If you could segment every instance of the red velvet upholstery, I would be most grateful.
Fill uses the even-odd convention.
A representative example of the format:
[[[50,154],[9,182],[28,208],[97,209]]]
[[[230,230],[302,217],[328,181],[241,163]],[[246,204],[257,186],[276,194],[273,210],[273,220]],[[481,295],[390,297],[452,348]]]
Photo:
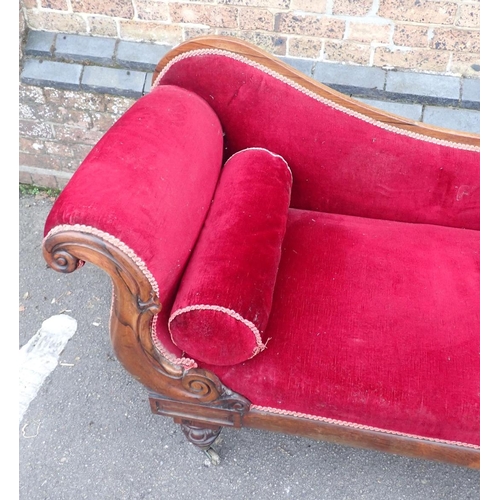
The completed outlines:
[[[154,331],[164,348],[179,357],[183,352],[171,343],[167,323],[181,277],[199,235],[213,197],[223,159],[247,147],[263,147],[283,156],[294,173],[291,202],[268,325],[263,335],[270,339],[265,350],[256,357],[233,366],[218,366],[222,358],[234,356],[234,351],[210,353],[212,364],[198,362],[201,367],[213,370],[230,389],[248,398],[254,405],[326,418],[412,435],[478,445],[479,433],[479,153],[472,148],[401,132],[341,108],[237,57],[230,57],[212,52],[183,56],[166,69],[159,87],[138,101],[96,146],[59,197],[47,222],[46,231],[60,224],[85,224],[116,236],[139,256],[158,284],[163,306]],[[212,264],[225,272],[224,258],[237,252],[237,240],[218,241],[221,257]],[[214,286],[242,287],[238,295],[248,299],[251,285],[216,274]],[[205,289],[208,264],[187,273],[182,281]],[[193,300],[181,287],[179,307]],[[259,307],[266,315],[270,306],[268,295]],[[227,210],[231,210],[233,199],[220,199]],[[250,344],[240,345],[247,358]],[[256,214],[266,215],[259,201]],[[195,342],[191,336],[188,340],[194,353]],[[225,135],[223,151],[221,124]]]
[[[159,88],[137,101],[104,136],[89,154],[58,198],[46,222],[45,233],[56,226],[81,224],[111,234],[130,248],[143,260],[157,282],[164,310],[160,319],[169,313],[179,279],[207,214],[220,173],[222,158],[222,134],[219,121],[211,108],[199,97],[185,90],[171,86]],[[167,334],[160,339],[177,356],[181,352],[172,344]]]
[[[220,120],[225,134],[226,156],[245,148],[259,145],[285,157],[292,171],[294,179],[291,206],[296,208],[382,219],[428,223],[474,229],[479,229],[479,152],[466,150],[456,145],[452,147],[390,131],[379,124],[372,124],[366,116],[360,117],[336,108],[317,97],[311,96],[274,76],[238,59],[201,50],[172,63],[159,83],[179,85],[200,95],[212,106]]]
[[[228,365],[241,362],[252,357],[264,349],[266,340],[264,333],[271,310],[273,293],[281,254],[281,245],[285,232],[292,182],[290,169],[282,158],[262,149],[248,149],[235,154],[224,165],[212,206],[180,285],[169,322],[170,331],[175,344],[197,360],[219,365]]]
[[[246,396],[255,405],[298,412],[422,436],[479,445],[479,231],[420,224],[412,224],[296,210],[292,209],[289,214],[271,314],[266,333],[271,339],[266,350],[250,361],[231,367],[201,366],[213,370],[228,387]]]

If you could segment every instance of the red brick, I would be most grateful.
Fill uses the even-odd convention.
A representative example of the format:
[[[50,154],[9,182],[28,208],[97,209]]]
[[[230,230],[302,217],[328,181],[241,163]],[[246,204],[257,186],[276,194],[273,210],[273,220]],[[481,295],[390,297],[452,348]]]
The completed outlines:
[[[54,141],[46,141],[45,145],[47,153],[51,155],[55,155],[63,157],[72,158],[74,157],[74,145],[69,145],[62,143]]]
[[[105,96],[101,94],[73,91],[49,88],[45,88],[45,95],[47,102],[66,107],[85,111],[104,111],[105,107]]]
[[[107,113],[94,113],[92,117],[93,129],[106,132],[108,130],[109,130],[119,117],[115,114]]]
[[[51,9],[53,10],[57,10],[68,11],[68,4],[67,0],[40,0],[40,6],[43,8]]]
[[[32,139],[24,137],[19,137],[19,146],[20,152],[35,154],[42,153],[46,151],[46,142],[42,140]]]
[[[394,50],[380,47],[375,49],[374,64],[376,66],[391,67],[416,70],[442,72],[446,72],[451,53],[447,52],[428,49]]]
[[[25,102],[26,100],[34,102],[41,104],[45,103],[45,98],[44,94],[43,89],[39,87],[21,84],[19,86],[19,98],[20,102]]]
[[[293,10],[298,10],[306,12],[317,13],[326,13],[327,7],[327,0],[291,0],[290,9]]]
[[[321,49],[322,44],[321,39],[316,38],[298,37],[290,37],[288,43],[288,55],[297,57],[301,57],[314,59],[318,59],[320,55]]]
[[[52,164],[54,169],[59,171],[73,173],[79,167],[80,163],[77,159],[73,159],[64,157],[61,157],[53,155],[52,157]]]
[[[79,161],[81,163],[90,152],[93,149],[94,145],[92,144],[73,144],[72,147],[75,159]]]
[[[21,184],[25,184],[29,185],[33,184],[33,181],[30,173],[22,170],[20,170],[19,173],[19,183]]]
[[[387,43],[390,41],[391,27],[389,24],[378,24],[366,22],[362,22],[350,21],[347,32],[348,34],[347,38],[357,42],[370,44],[372,42],[383,43]]]
[[[205,27],[195,27],[183,26],[184,37],[185,41],[198,36],[212,35],[216,34],[216,30],[215,28]]]
[[[68,183],[70,179],[60,176],[56,176],[56,180],[58,189],[62,190]]]
[[[72,124],[84,128],[89,128],[91,124],[90,116],[87,112],[56,105],[45,105],[33,104],[31,105],[21,105],[20,108],[23,114],[22,118],[36,120],[43,122]]]
[[[303,15],[288,13],[277,14],[278,26],[278,31],[285,33],[309,36],[323,37],[327,38],[342,39],[345,29],[345,21],[342,20],[312,15]]]
[[[472,54],[460,52],[461,53],[453,53],[450,65],[450,71],[454,73],[460,74],[464,76],[471,77],[480,78],[480,71],[477,69],[480,68],[480,54]]]
[[[134,15],[133,5],[131,0],[71,0],[73,11],[91,14],[97,14],[106,15],[111,17],[115,17],[132,19]]]
[[[33,107],[38,105],[31,103],[28,104],[20,102],[19,105],[19,117],[20,119],[29,120],[36,120],[37,117],[33,110]]]
[[[119,96],[106,95],[104,99],[104,110],[109,113],[112,113],[117,115],[121,115],[127,111],[136,101],[136,99]]]
[[[458,8],[456,3],[444,1],[420,0],[380,0],[380,3],[377,15],[394,21],[405,21],[423,23],[449,25],[453,24]]]
[[[226,4],[242,6],[258,7],[262,7],[276,9],[290,9],[290,0],[215,0],[215,3],[220,4]]]
[[[53,175],[40,172],[41,173],[35,173],[31,173],[32,183],[37,186],[53,189],[59,189],[56,177]]]
[[[84,18],[76,13],[68,13],[60,11],[49,11],[27,10],[26,13],[28,26],[35,30],[41,30],[62,32],[66,33],[87,34],[87,26]]]
[[[118,37],[117,23],[114,19],[98,16],[88,16],[87,19],[90,34],[95,35],[109,37]]]
[[[65,125],[60,125],[54,124],[55,139],[61,141],[70,142],[74,142],[95,145],[100,139],[103,136],[104,132],[93,129],[88,130],[76,127],[72,127]]]
[[[122,38],[127,40],[155,42],[171,44],[176,44],[182,42],[182,27],[178,25],[172,25],[164,23],[147,21],[121,20],[119,21],[120,31]]]
[[[325,43],[325,59],[337,62],[348,62],[363,65],[369,65],[371,50],[370,46],[353,42],[347,42],[331,41],[327,40]]]
[[[169,6],[167,2],[160,1],[154,0],[135,0],[135,6],[136,4],[138,18],[141,19],[155,21],[169,21]]]
[[[19,155],[19,164],[24,166],[40,168],[56,170],[60,169],[59,168],[58,163],[54,156],[46,154],[30,154],[21,152]]]
[[[276,55],[286,55],[286,39],[285,37],[272,34],[255,31],[224,30],[223,30],[218,30],[218,34],[226,36],[231,36],[248,41],[269,52]]]
[[[459,7],[459,12],[457,20],[456,25],[460,27],[479,28],[480,26],[480,4],[479,3],[475,4],[464,4]]]
[[[263,30],[272,31],[274,27],[274,16],[268,9],[252,8],[239,8],[239,28],[245,30]]]
[[[404,24],[396,24],[394,30],[393,41],[395,45],[407,47],[416,47],[425,48],[429,46],[429,29],[427,26]]]
[[[33,121],[23,120],[19,120],[19,135],[23,137],[39,138],[44,139],[50,139],[54,138],[53,130],[50,124],[45,123],[41,123]]]
[[[438,50],[444,50],[458,52],[480,53],[480,33],[478,30],[448,29],[443,29],[435,28],[432,40],[432,47]]]
[[[171,3],[169,6],[171,19],[173,23],[202,24],[212,27],[229,28],[238,28],[238,9],[234,7],[195,4],[183,3]]]
[[[371,8],[373,4],[373,0],[335,0],[333,3],[333,15],[341,15],[361,17],[367,15]]]

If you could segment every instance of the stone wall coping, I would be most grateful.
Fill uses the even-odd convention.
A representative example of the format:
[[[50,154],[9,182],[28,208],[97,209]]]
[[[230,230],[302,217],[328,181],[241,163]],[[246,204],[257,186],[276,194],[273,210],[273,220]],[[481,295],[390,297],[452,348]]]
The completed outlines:
[[[150,90],[152,73],[161,57],[174,47],[173,46],[142,42],[135,42],[103,37],[30,30],[27,35],[21,74],[21,82],[34,85],[76,90],[88,90],[138,98]],[[480,79],[345,64],[285,56],[277,56],[283,61],[328,86],[353,97],[384,100],[409,104],[448,106],[476,110],[480,109]]]

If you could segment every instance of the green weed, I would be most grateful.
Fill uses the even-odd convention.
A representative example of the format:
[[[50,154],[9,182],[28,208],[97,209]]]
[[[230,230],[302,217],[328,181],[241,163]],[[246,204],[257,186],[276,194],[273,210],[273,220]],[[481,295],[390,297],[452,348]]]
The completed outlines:
[[[48,197],[57,197],[61,191],[57,189],[47,188],[31,185],[23,184],[19,184],[19,195],[44,195]]]

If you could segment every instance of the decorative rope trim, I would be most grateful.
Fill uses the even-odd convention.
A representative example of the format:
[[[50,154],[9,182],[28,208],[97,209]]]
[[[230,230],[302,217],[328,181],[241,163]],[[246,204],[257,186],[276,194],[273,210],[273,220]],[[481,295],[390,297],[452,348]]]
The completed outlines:
[[[323,417],[297,412],[256,405],[251,405],[250,408],[256,410],[267,412],[275,414],[291,416],[329,423],[351,428],[366,430],[407,437],[428,441],[454,445],[480,450],[480,446],[472,444],[466,443],[422,436],[391,430],[385,429],[349,422]]]
[[[64,224],[53,227],[48,233],[44,239],[44,241],[51,236],[61,232],[74,230],[99,237],[119,250],[129,257],[137,266],[149,282],[158,299],[160,299],[160,291],[157,281],[144,262],[134,251],[119,239],[108,233],[91,226],[77,224],[71,225],[67,224]],[[152,341],[154,346],[160,354],[170,362],[174,364],[182,366],[188,369],[197,367],[196,362],[189,358],[178,358],[168,351],[166,349],[158,338],[157,329],[157,322],[158,316],[157,314],[152,317],[150,328]],[[115,298],[114,287],[113,283],[111,311],[112,313]]]
[[[293,180],[293,174],[290,167],[289,167],[288,163],[282,156],[267,149],[262,147],[250,147],[239,151],[235,153],[228,158],[225,163],[229,162],[232,158],[245,151],[250,150],[257,150],[266,152],[273,156],[281,159],[285,164]]]
[[[179,315],[193,311],[204,310],[210,310],[223,313],[242,323],[250,329],[254,335],[256,340],[256,346],[253,351],[252,355],[250,359],[266,348],[266,344],[262,342],[261,334],[255,324],[241,316],[240,314],[233,310],[221,306],[198,304],[196,305],[188,306],[177,310],[173,313],[171,315],[168,322],[168,326],[172,341],[176,345],[177,345],[172,337],[171,326],[172,321]]]
[[[272,70],[261,64],[253,61],[243,56],[221,49],[197,49],[179,55],[172,59],[163,69],[159,74],[152,87],[153,89],[160,85],[160,81],[170,68],[176,63],[188,58],[204,55],[218,55],[230,58],[246,64],[255,68],[279,80],[312,98],[330,107],[346,114],[357,118],[370,124],[394,133],[407,136],[416,139],[457,149],[479,152],[481,148],[472,145],[456,143],[454,142],[427,136],[416,132],[412,132],[386,123],[378,121],[368,116],[340,105],[321,96],[273,70]]]

